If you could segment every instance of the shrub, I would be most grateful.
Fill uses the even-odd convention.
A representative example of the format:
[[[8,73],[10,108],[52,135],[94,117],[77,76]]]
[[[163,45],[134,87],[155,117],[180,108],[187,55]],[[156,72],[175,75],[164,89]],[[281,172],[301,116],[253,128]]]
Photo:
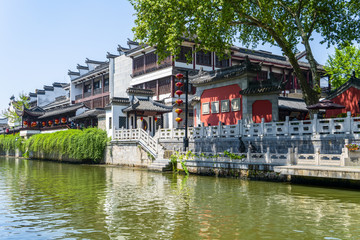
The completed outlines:
[[[53,133],[38,134],[31,137],[26,141],[25,146],[28,151],[37,152],[42,152],[45,154],[51,154],[55,152],[73,159],[83,161],[91,161],[97,163],[103,158],[103,154],[106,146],[107,140],[107,136],[106,131],[95,128],[89,128],[84,130],[78,130],[72,129],[64,131],[60,131]]]

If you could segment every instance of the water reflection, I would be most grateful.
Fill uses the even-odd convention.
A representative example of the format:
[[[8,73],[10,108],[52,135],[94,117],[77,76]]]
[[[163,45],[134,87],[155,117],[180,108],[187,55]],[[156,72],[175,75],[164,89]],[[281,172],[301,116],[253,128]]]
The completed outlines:
[[[153,173],[148,171],[112,167],[63,164],[47,162],[6,159],[0,159],[0,202],[0,230],[6,239],[50,239],[78,238],[99,239],[272,239],[358,239],[360,234],[358,227],[360,222],[359,192],[343,190],[301,186],[282,183],[255,182],[232,179]]]

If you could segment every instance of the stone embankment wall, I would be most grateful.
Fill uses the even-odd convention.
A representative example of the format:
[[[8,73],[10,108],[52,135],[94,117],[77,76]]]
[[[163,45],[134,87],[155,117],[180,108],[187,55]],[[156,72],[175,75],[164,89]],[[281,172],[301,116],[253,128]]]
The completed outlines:
[[[148,167],[152,163],[153,159],[141,146],[136,143],[118,143],[110,143],[107,147],[105,152],[104,163],[109,164],[126,166],[137,167]]]
[[[81,160],[73,159],[65,155],[61,154],[57,153],[59,152],[54,152],[50,154],[46,154],[42,152],[38,151],[40,152],[30,152],[29,154],[29,158],[32,159],[37,159],[55,161],[61,162],[80,163],[85,163]]]
[[[14,150],[0,151],[0,156],[4,156],[17,157],[22,157],[23,155],[23,153],[19,150],[17,148],[14,152]]]
[[[356,140],[355,136],[351,135],[341,135],[323,136],[292,136],[270,137],[271,136],[264,137],[243,137],[242,139],[236,138],[206,138],[191,140],[189,144],[189,149],[193,152],[207,152],[218,153],[227,150],[234,153],[239,153],[242,148],[247,152],[250,144],[254,146],[254,151],[259,152],[266,152],[267,148],[269,147],[271,153],[287,153],[289,148],[298,148],[298,153],[314,153],[316,149],[320,149],[320,153],[325,154],[341,154],[342,149],[347,142],[355,142],[360,143],[360,140]],[[169,150],[177,150],[182,149],[182,141],[172,140],[160,140],[160,144]],[[243,142],[243,146],[241,147],[241,141]]]

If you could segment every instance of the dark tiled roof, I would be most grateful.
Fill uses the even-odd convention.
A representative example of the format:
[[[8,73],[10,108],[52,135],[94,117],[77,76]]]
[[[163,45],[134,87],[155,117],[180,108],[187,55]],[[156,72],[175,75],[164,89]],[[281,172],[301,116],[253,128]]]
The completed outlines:
[[[87,58],[86,59],[85,63],[97,64],[102,65],[107,63],[109,62],[103,61],[101,61],[91,60]]]
[[[351,87],[356,87],[354,88],[360,89],[360,79],[353,76],[349,79],[349,80],[338,88],[330,92],[326,98],[327,99],[332,99],[336,97],[344,92]]]
[[[129,98],[123,98],[115,97],[111,99],[111,103],[127,104],[131,103],[130,102]]]
[[[132,88],[131,88],[129,88],[125,91],[129,94],[136,95],[143,95],[152,96],[154,95],[154,91],[153,91],[149,89]]]
[[[15,110],[18,116],[27,117],[25,116],[37,117],[42,116],[45,112],[42,108],[37,106],[37,107],[30,109],[25,109],[21,111],[19,110]]]
[[[79,64],[77,64],[77,69],[88,70],[90,69],[86,66],[83,66]]]
[[[248,49],[237,47],[232,47],[232,50],[234,50],[234,55],[233,53],[232,57],[237,57],[242,58],[249,57],[252,61],[267,62],[288,66],[289,68],[293,68],[292,67],[290,63],[286,57],[278,55],[273,54],[270,52],[255,50]],[[309,68],[310,64],[306,62],[299,61],[300,66]],[[323,66],[319,64],[317,67],[319,71],[324,71]]]
[[[51,85],[53,85],[53,87],[62,87],[62,88],[66,87],[70,85],[69,83],[65,83],[55,82]]]
[[[257,87],[250,87],[240,91],[239,93],[242,95],[259,95],[271,93],[278,93],[281,91],[281,87],[279,86],[259,86]]]
[[[140,45],[137,47],[127,50],[125,53],[127,55],[140,50],[145,48],[149,46],[150,45],[144,44],[142,45]]]
[[[50,117],[61,115],[67,113],[74,112],[79,109],[86,106],[82,103],[78,103],[80,104],[76,104],[69,106],[60,108],[45,112],[39,119],[44,119]]]
[[[70,70],[68,70],[68,75],[71,75],[80,76],[80,73],[79,72],[75,72]]]
[[[120,52],[124,52],[124,53],[128,51],[129,50],[131,50],[129,48],[125,48],[120,45],[118,45],[117,51]]]
[[[37,95],[44,95],[45,94],[45,90],[36,89],[35,91]]]
[[[37,97],[37,94],[35,93],[31,93],[30,91],[29,96],[30,97]]]
[[[258,64],[253,64],[248,61],[240,65],[237,65],[221,69],[208,72],[199,72],[199,75],[195,76],[192,77],[191,83],[195,85],[201,85],[211,83],[218,81],[222,81],[234,78],[239,76],[249,71],[252,72],[256,72],[261,70],[261,66]]]
[[[112,54],[109,52],[107,52],[106,58],[109,58],[107,59],[111,58],[115,58],[119,56],[120,55]]]
[[[49,91],[53,91],[54,89],[54,87],[52,86],[48,86],[44,85],[43,89],[44,87],[44,90]]]
[[[309,112],[308,111],[307,107],[306,109],[306,104],[304,100],[302,99],[291,98],[283,97],[279,97],[278,100],[278,106],[280,110],[295,111]]]
[[[62,107],[70,105],[70,99],[69,99],[65,96],[61,96],[54,99],[56,100],[42,107],[45,109],[49,109],[57,107]]]
[[[78,77],[71,80],[71,81],[75,81],[82,78],[86,77],[106,69],[108,70],[109,66],[109,62],[105,62],[105,63],[96,67],[95,69],[88,72]]]
[[[143,111],[160,112],[162,113],[171,112],[173,107],[171,105],[170,107],[160,103],[152,101],[153,100],[137,100],[135,103],[122,110],[124,112],[139,111]]]
[[[100,109],[96,108],[97,109],[93,109],[86,111],[83,113],[74,117],[70,118],[70,121],[78,120],[88,118],[95,118],[99,116],[97,115],[104,114],[105,114],[105,110],[104,109]]]

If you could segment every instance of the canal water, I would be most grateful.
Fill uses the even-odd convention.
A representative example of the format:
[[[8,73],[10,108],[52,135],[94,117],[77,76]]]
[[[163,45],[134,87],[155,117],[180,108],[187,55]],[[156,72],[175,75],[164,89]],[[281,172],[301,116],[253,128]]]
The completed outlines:
[[[79,165],[9,158],[0,158],[0,239],[360,239],[360,192],[355,191],[256,181],[246,181],[235,179],[195,176],[188,177],[137,170],[105,166]]]

